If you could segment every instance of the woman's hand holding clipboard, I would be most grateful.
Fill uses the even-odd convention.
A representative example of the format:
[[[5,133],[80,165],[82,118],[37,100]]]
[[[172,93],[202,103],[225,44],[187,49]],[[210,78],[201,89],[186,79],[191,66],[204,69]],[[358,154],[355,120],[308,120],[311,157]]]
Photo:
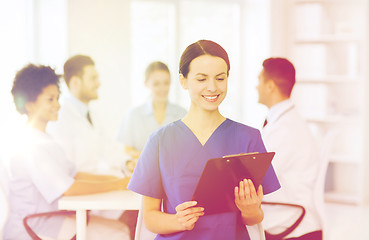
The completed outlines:
[[[251,153],[230,155],[219,158],[209,159],[206,164],[193,195],[192,200],[197,202],[197,207],[203,207],[205,214],[212,214],[226,212],[239,211],[239,209],[236,205],[235,200],[235,187],[238,186],[240,191],[241,183],[242,180],[243,184],[249,183],[248,178],[255,187],[255,190],[259,188],[275,154],[274,152],[267,152],[265,153]],[[259,196],[260,189],[256,194]]]

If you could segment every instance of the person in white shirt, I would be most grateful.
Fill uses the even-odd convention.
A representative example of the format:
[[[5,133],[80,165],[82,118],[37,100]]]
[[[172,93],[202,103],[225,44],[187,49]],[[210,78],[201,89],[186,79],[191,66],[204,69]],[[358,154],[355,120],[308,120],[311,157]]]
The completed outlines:
[[[91,101],[98,99],[98,91],[100,84],[98,73],[94,62],[89,56],[77,55],[68,59],[64,65],[64,78],[69,91],[63,94],[61,101],[61,107],[58,120],[49,124],[47,130],[64,149],[68,157],[76,166],[79,171],[84,171],[92,173],[102,173],[114,169],[118,170],[117,173],[121,170],[122,166],[128,158],[124,151],[123,145],[117,141],[107,138],[102,125],[97,115],[89,111],[89,105]]]
[[[150,90],[151,98],[144,104],[130,110],[130,111],[123,120],[117,135],[117,140],[121,142],[125,145],[126,152],[131,156],[132,160],[137,161],[140,154],[143,149],[145,144],[149,137],[149,135],[159,128],[184,117],[187,111],[181,107],[168,101],[168,96],[171,82],[170,73],[168,66],[160,61],[149,63],[145,71],[145,86]],[[132,172],[135,165],[135,161],[129,167]]]
[[[64,195],[76,195],[89,194],[122,189],[126,188],[129,178],[121,178],[105,175],[96,175],[78,171],[73,163],[68,160],[64,152],[51,136],[46,133],[46,127],[49,121],[54,121],[58,118],[59,102],[59,78],[50,67],[29,64],[20,70],[15,77],[12,92],[17,110],[22,114],[27,114],[27,126],[17,140],[14,153],[11,155],[8,167],[9,176],[7,182],[9,191],[8,196],[10,212],[9,217],[4,229],[3,240],[26,240],[31,238],[23,225],[23,219],[32,214],[57,211],[58,199]],[[91,215],[87,231],[88,239],[102,239],[106,234],[110,234],[112,239],[129,239],[127,226],[116,220],[105,219]],[[63,218],[53,216],[45,218],[35,218],[30,221],[30,226],[37,235],[55,238],[65,236],[68,226],[75,226],[75,219],[70,217]]]
[[[100,86],[99,76],[96,68],[95,63],[91,57],[83,55],[75,55],[68,59],[64,65],[64,78],[69,91],[65,94],[61,100],[61,107],[58,120],[50,124],[47,130],[64,149],[68,157],[76,165],[77,170],[92,173],[112,173],[118,176],[123,174],[128,176],[129,172],[126,167],[126,162],[129,158],[124,149],[124,145],[118,141],[108,138],[104,132],[104,127],[99,120],[99,116],[89,111],[89,106],[90,102],[98,99],[98,90]],[[108,218],[119,219],[123,211],[112,211],[101,211],[94,213]],[[126,219],[122,219],[125,224],[129,224]],[[131,233],[135,230],[131,228]]]
[[[311,133],[307,124],[298,112],[290,98],[291,92],[295,83],[295,69],[292,63],[286,59],[282,58],[268,58],[263,63],[263,68],[259,76],[259,83],[257,87],[259,98],[258,102],[270,108],[262,130],[262,136],[267,150],[276,153],[272,162],[281,185],[281,189],[264,197],[264,202],[279,202],[299,205],[304,207],[306,211],[301,223],[289,234],[284,239],[312,239],[317,240],[322,239],[321,223],[314,198],[314,191],[319,173],[319,169],[321,162],[319,155],[319,150]],[[263,208],[265,215],[263,225],[267,232],[273,234],[282,232],[296,220],[296,209],[291,207],[268,205],[263,204]]]

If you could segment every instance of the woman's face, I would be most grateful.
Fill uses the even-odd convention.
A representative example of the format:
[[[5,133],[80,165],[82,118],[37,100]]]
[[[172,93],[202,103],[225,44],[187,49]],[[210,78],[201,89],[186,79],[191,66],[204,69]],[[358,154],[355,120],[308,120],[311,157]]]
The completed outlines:
[[[213,111],[218,109],[218,107],[225,97],[227,92],[227,82],[228,78],[227,73],[227,64],[222,58],[208,55],[203,55],[194,59],[190,64],[189,68],[189,72],[186,79],[181,75],[181,83],[184,88],[188,89],[193,106],[196,106],[208,111]]]
[[[59,99],[59,94],[60,94],[59,90],[57,86],[53,84],[51,84],[44,88],[41,93],[37,98],[35,102],[31,102],[27,103],[27,108],[28,116],[34,119],[36,119],[47,122],[50,121],[56,121],[58,117],[58,112],[60,108]]]
[[[145,85],[150,89],[153,101],[158,102],[166,102],[168,98],[168,95],[170,87],[170,75],[167,71],[161,70],[155,70],[150,74],[148,79],[146,81]]]

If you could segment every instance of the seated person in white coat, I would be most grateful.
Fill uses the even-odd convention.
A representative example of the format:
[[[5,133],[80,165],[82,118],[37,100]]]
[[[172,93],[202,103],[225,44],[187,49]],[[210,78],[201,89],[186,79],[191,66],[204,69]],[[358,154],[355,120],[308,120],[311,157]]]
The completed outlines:
[[[319,150],[316,145],[315,141],[305,121],[299,114],[290,98],[291,92],[295,83],[295,69],[292,63],[283,58],[268,58],[263,63],[263,68],[259,76],[259,83],[257,87],[259,98],[259,102],[270,108],[262,132],[262,136],[266,147],[268,151],[276,152],[273,163],[276,173],[281,184],[281,189],[264,197],[264,202],[280,202],[300,205],[305,208],[306,213],[302,221],[293,232],[286,236],[286,239],[312,239],[317,240],[322,239],[321,225],[314,198],[314,190],[319,172],[319,168],[321,161],[318,154]],[[284,207],[267,205],[263,205],[265,216],[263,223],[264,228],[269,232],[273,234],[283,231],[297,219],[294,216],[296,209],[289,207]],[[282,211],[277,211],[280,207]]]
[[[132,109],[123,120],[117,135],[117,139],[125,145],[126,152],[131,156],[132,160],[137,161],[142,150],[151,133],[159,128],[184,117],[186,113],[185,109],[168,101],[168,96],[171,82],[170,71],[166,64],[158,61],[157,62],[153,62],[148,65],[145,71],[145,86],[150,90],[151,98],[144,104]],[[132,172],[136,162],[134,162],[129,165],[129,168]]]
[[[62,94],[61,103],[61,107],[58,120],[49,124],[47,130],[64,149],[68,157],[76,166],[78,171],[84,171],[92,173],[116,172],[117,174],[121,173],[121,167],[129,157],[124,152],[123,145],[117,141],[108,138],[104,132],[104,127],[98,116],[89,109],[90,102],[98,99],[98,91],[100,84],[98,73],[94,62],[89,56],[77,55],[68,59],[64,65],[64,78],[69,91]],[[112,171],[114,169],[119,171]]]
[[[9,194],[10,214],[4,230],[4,240],[26,240],[31,238],[27,233],[23,224],[23,218],[31,214],[54,211],[58,210],[57,204],[60,197],[64,195],[75,195],[88,194],[125,189],[128,183],[128,178],[121,178],[105,175],[96,175],[77,171],[74,164],[69,161],[61,147],[46,132],[46,127],[49,121],[54,121],[58,118],[59,102],[59,78],[50,67],[29,64],[18,72],[13,83],[12,92],[17,110],[22,114],[27,114],[27,124],[17,142],[17,150],[10,159],[9,170],[10,175],[8,180],[9,188]],[[116,220],[105,219],[91,215],[87,231],[87,239],[102,239],[109,233],[109,239],[129,239],[127,226]],[[38,234],[52,238],[57,238],[65,237],[66,232],[73,236],[73,231],[62,231],[75,226],[74,217],[59,218],[51,216],[52,217],[32,219],[31,228]]]

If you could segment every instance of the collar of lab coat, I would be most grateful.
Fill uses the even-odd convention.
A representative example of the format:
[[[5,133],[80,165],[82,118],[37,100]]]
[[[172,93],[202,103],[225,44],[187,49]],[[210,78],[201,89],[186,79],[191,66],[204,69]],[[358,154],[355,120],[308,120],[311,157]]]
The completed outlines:
[[[282,101],[271,107],[267,116],[267,118],[268,124],[273,122],[277,120],[287,111],[288,111],[294,107],[294,105],[290,99],[288,99],[283,101]]]
[[[78,112],[80,112],[82,116],[87,116],[87,114],[89,110],[87,105],[82,102],[78,99],[73,96],[68,92],[65,97],[65,99],[73,104]]]

